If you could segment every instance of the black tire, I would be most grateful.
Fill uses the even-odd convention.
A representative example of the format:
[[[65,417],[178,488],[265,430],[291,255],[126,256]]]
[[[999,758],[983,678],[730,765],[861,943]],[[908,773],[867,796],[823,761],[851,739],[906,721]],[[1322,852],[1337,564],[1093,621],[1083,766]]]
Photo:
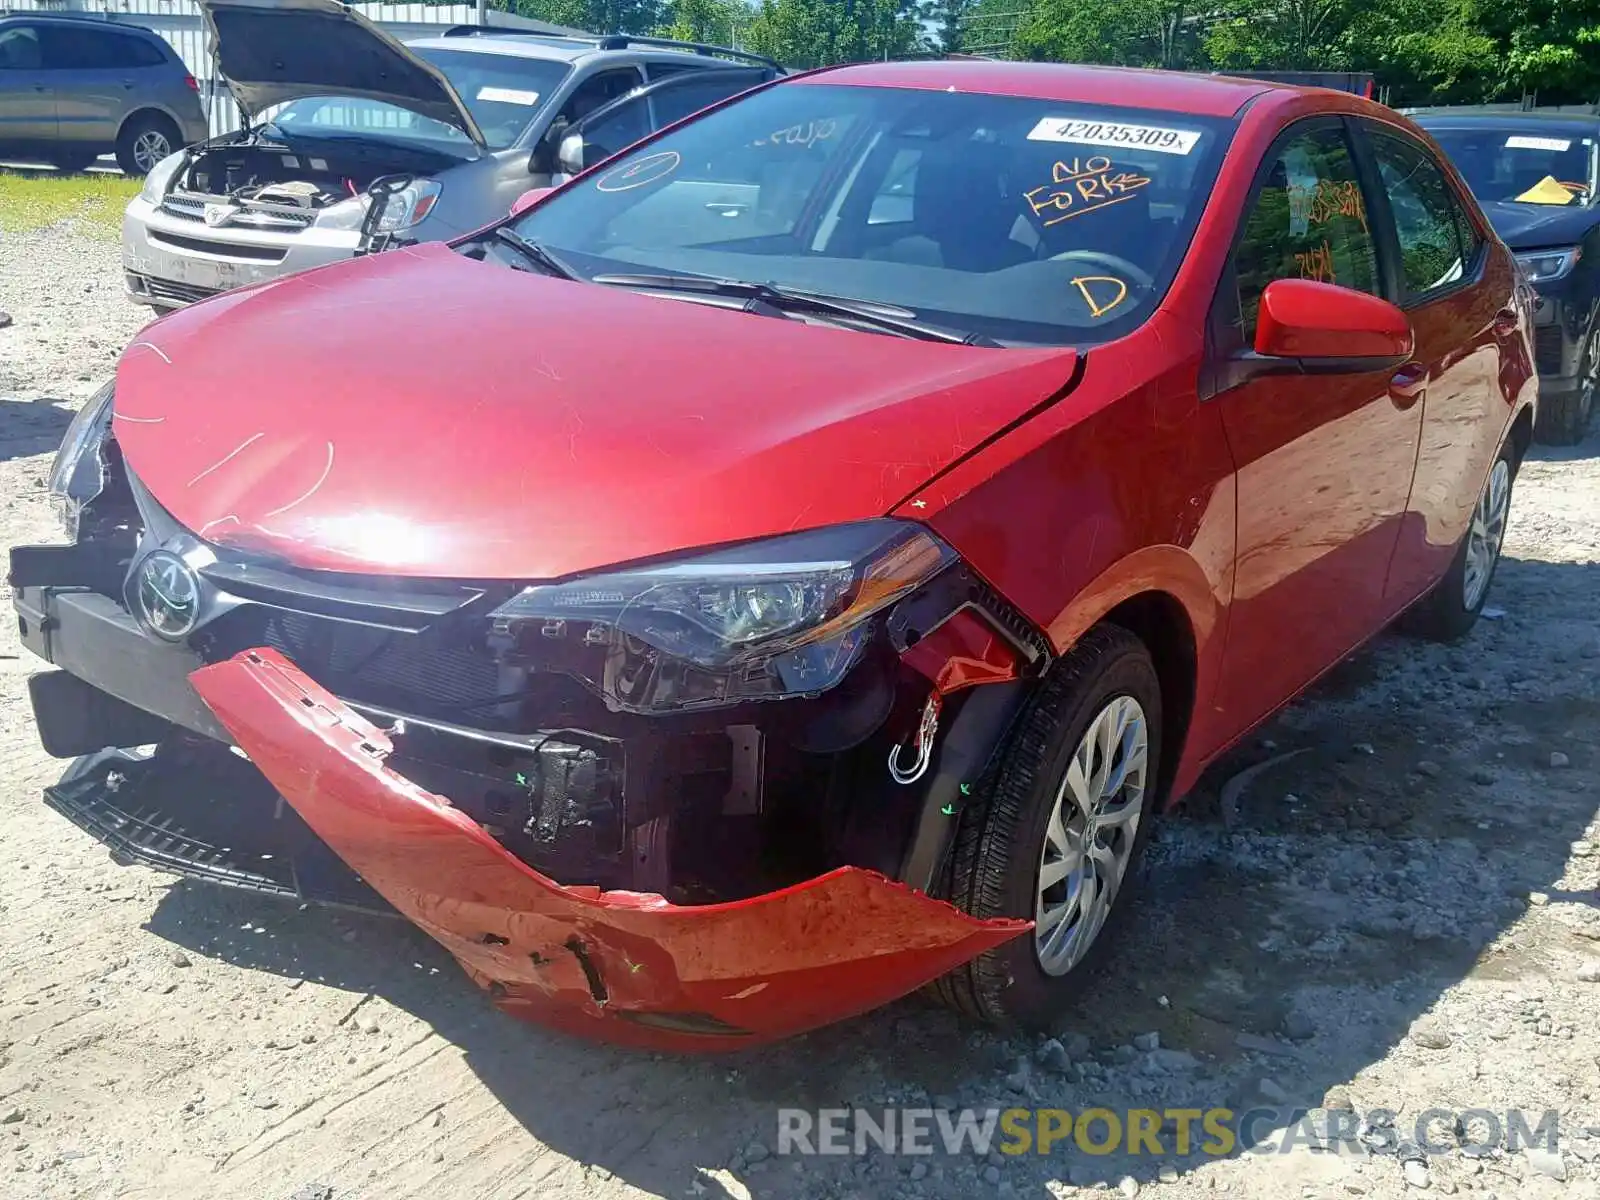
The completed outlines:
[[[1502,522],[1487,577],[1474,603],[1467,604],[1466,579],[1474,532],[1471,524],[1459,543],[1448,570],[1435,586],[1405,613],[1400,623],[1402,631],[1431,641],[1452,642],[1461,639],[1475,626],[1490,593],[1503,546],[1504,526]],[[1507,475],[1506,482],[1505,507],[1508,515],[1518,464],[1515,448],[1508,442],[1500,451],[1483,486],[1485,493],[1491,488],[1500,465],[1504,464]],[[1474,522],[1477,516],[1479,499],[1474,508]]]
[[[1146,647],[1136,636],[1116,626],[1101,626],[1092,630],[1051,669],[1020,719],[998,767],[975,790],[978,796],[962,813],[941,895],[965,911],[984,920],[998,917],[1035,918],[1038,874],[1047,825],[1063,775],[1092,720],[1114,698],[1131,696],[1144,710],[1148,741],[1142,809],[1129,859],[1106,921],[1081,960],[1062,975],[1048,975],[1040,965],[1032,932],[1011,940],[936,981],[929,989],[935,999],[970,1017],[993,1024],[1051,1028],[1067,1010],[1113,941],[1139,877],[1139,863],[1160,792],[1161,696],[1157,674]]]
[[[118,136],[115,152],[118,165],[128,176],[143,176],[159,159],[182,147],[181,136],[175,124],[169,119],[159,113],[142,113],[134,116],[125,123]],[[158,153],[155,146],[155,142],[163,142],[167,150]]]
[[[1580,365],[1578,386],[1564,395],[1541,397],[1537,411],[1534,439],[1543,445],[1572,445],[1582,441],[1587,434],[1593,415],[1596,393],[1600,388],[1600,348],[1596,344],[1600,339],[1600,327],[1590,331]]]

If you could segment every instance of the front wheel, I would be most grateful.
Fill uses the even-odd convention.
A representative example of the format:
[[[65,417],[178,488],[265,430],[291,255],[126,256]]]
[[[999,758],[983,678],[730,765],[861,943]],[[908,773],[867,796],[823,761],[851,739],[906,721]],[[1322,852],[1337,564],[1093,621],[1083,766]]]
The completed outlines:
[[[1571,445],[1582,441],[1591,423],[1597,390],[1600,390],[1600,324],[1589,335],[1581,361],[1577,386],[1564,394],[1541,399],[1538,407],[1535,435],[1536,442],[1549,445]]]
[[[984,919],[1007,917],[1034,920],[1034,931],[986,953],[936,982],[932,992],[944,1003],[985,1022],[1049,1028],[1066,1012],[1093,964],[1113,941],[1114,927],[1127,908],[1158,788],[1161,741],[1161,694],[1155,668],[1141,640],[1116,626],[1094,628],[1052,668],[1019,723],[996,775],[961,815],[944,896],[967,912]]]
[[[1515,451],[1508,443],[1497,457],[1482,488],[1468,528],[1444,577],[1403,617],[1402,628],[1421,637],[1444,642],[1459,640],[1474,626],[1486,602],[1491,583],[1501,555],[1516,469]]]

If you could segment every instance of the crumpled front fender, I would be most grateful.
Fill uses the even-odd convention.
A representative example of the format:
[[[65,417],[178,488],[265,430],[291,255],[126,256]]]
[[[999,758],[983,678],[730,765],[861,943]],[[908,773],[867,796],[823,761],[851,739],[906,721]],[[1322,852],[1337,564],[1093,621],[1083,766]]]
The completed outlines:
[[[392,746],[386,735],[271,649],[256,649],[192,674],[196,690],[261,771],[324,841],[394,906],[446,947],[505,1011],[573,1031],[620,1042],[677,1049],[720,1049],[788,1036],[876,1008],[1031,928],[1027,921],[980,920],[868,870],[848,866],[780,891],[739,901],[701,906],[675,906],[658,895],[561,886],[520,861],[450,802],[413,784],[384,764]]]

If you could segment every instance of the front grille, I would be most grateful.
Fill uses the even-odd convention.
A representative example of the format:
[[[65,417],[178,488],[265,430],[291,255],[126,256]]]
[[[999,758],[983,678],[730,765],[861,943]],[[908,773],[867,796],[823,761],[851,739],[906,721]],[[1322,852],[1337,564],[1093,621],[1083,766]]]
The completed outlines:
[[[271,230],[285,232],[297,232],[313,224],[316,216],[314,211],[293,206],[267,204],[251,201],[228,200],[223,198],[173,194],[164,198],[160,205],[160,211],[171,217],[203,223],[206,206],[225,205],[235,210],[226,223],[226,227]]]
[[[282,261],[287,253],[287,247],[274,247],[187,237],[153,229],[148,230],[148,236],[151,241],[172,248],[266,263],[277,263]]]
[[[262,638],[267,644],[283,652],[303,670],[342,698],[408,711],[418,716],[458,713],[468,721],[487,716],[501,690],[498,665],[490,658],[439,634],[399,632],[293,612],[276,611],[267,616]]]
[[[1542,374],[1560,374],[1562,369],[1563,337],[1561,326],[1557,324],[1542,326],[1536,326],[1534,330],[1534,346],[1536,369]]]

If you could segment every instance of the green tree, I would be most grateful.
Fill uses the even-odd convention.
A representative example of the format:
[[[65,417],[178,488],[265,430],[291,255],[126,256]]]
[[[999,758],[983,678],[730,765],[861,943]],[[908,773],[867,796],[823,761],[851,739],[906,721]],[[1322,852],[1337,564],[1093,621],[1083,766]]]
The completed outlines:
[[[665,16],[662,0],[507,0],[507,10],[516,14],[597,33],[623,33],[646,34],[660,26]]]
[[[768,55],[789,66],[803,68],[849,62],[882,60],[908,56],[920,49],[921,31],[916,0],[765,0],[751,21],[746,42],[747,48]]]
[[[1470,0],[1472,17],[1476,25],[1495,42],[1501,59],[1496,89],[1511,97],[1537,92],[1540,103],[1579,102],[1600,100],[1600,0]]]
[[[977,0],[922,0],[919,11],[920,20],[931,29],[930,49],[942,54],[956,53],[962,50],[966,20],[977,7]]]
[[[1038,60],[1100,63],[1181,69],[1205,65],[1199,34],[1206,17],[1205,5],[1189,0],[1040,0],[1017,28],[1012,50],[1013,57]]]
[[[742,0],[674,0],[668,12],[669,22],[658,31],[661,35],[682,40],[736,47],[751,21],[753,12]]]
[[[1245,0],[1228,16],[1211,23],[1204,40],[1209,59],[1220,69],[1351,70],[1358,55],[1352,34],[1353,26],[1374,0]]]

